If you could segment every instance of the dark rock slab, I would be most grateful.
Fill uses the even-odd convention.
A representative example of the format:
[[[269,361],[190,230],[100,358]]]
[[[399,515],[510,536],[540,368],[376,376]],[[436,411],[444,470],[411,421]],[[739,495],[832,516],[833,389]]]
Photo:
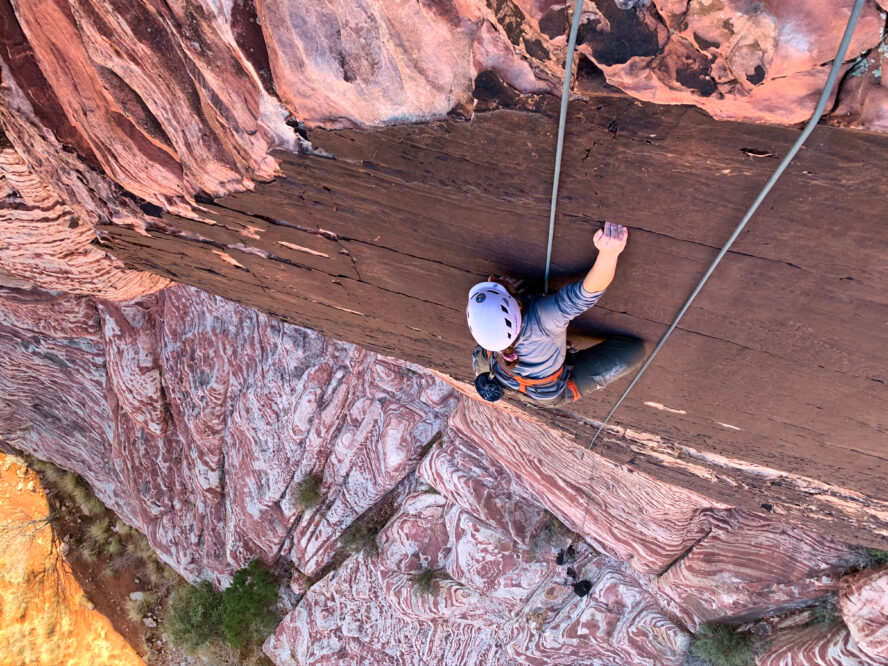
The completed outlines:
[[[601,444],[607,454],[715,497],[762,511],[761,506],[838,524],[853,514],[861,520],[836,528],[866,540],[873,530],[862,528],[869,500],[888,500],[885,479],[888,364],[885,360],[888,183],[884,177],[885,136],[819,127],[723,262],[653,366],[617,415],[616,422],[676,444],[668,455],[714,470],[708,479],[662,459],[609,443]],[[450,121],[369,131],[313,132],[309,139],[336,158],[281,154],[283,174],[278,180],[205,206],[213,225],[165,215],[147,236],[116,226],[99,228],[104,246],[128,263],[248,304],[296,323],[469,380],[471,340],[463,319],[464,298],[470,285],[490,273],[513,274],[539,283],[543,274],[556,121],[551,115],[499,110],[479,115],[470,123]],[[623,97],[602,96],[571,106],[553,257],[555,278],[579,276],[595,259],[592,235],[604,219],[628,225],[632,233],[615,282],[600,304],[577,321],[578,331],[629,330],[655,343],[797,134],[798,130],[714,121],[695,109],[649,105]],[[571,416],[537,412],[587,442],[592,435],[582,419],[602,419],[629,380],[570,407]],[[814,511],[811,493],[834,497]],[[725,459],[746,461],[755,467],[743,470]]]

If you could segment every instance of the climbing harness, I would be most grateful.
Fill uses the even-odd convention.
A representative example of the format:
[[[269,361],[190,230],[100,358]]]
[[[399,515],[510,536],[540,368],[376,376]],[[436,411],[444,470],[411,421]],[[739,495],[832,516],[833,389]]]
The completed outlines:
[[[856,0],[822,93],[811,118],[800,135],[776,169],[757,197],[698,283],[694,290],[652,352],[604,420],[599,426],[588,447],[591,450],[602,431],[652,362],[711,275],[782,174],[810,135],[820,119],[833,88],[864,4],[864,0]],[[545,290],[548,291],[548,284],[557,194],[560,173],[562,150],[573,55],[583,0],[576,0],[568,47],[562,96],[555,169],[551,207],[545,276]],[[591,495],[587,499],[580,534],[584,531]]]
[[[544,378],[534,379],[526,378],[520,375],[512,373],[508,368],[503,365],[499,365],[500,369],[513,380],[519,384],[519,392],[527,395],[527,388],[530,387],[551,384],[560,378],[564,371],[563,364],[556,372],[549,376]],[[492,368],[492,354],[488,350],[488,362]]]

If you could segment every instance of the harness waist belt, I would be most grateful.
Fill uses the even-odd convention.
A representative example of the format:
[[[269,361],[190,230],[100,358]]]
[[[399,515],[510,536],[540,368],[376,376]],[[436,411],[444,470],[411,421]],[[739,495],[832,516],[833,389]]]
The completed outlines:
[[[519,392],[527,394],[527,387],[532,386],[538,386],[544,384],[552,383],[558,380],[564,371],[564,366],[548,377],[536,379],[531,379],[515,374],[510,371],[502,364],[498,364],[500,369],[519,384]],[[492,352],[488,351],[488,363],[491,363],[492,357]]]

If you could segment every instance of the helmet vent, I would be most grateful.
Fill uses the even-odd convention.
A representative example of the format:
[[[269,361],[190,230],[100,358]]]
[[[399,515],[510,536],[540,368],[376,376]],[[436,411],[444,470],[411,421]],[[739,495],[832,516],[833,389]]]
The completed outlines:
[[[512,327],[512,322],[508,319],[506,317],[505,321],[507,325],[511,330]]]
[[[509,310],[508,309],[505,305],[501,305],[501,309],[504,313],[508,314]]]

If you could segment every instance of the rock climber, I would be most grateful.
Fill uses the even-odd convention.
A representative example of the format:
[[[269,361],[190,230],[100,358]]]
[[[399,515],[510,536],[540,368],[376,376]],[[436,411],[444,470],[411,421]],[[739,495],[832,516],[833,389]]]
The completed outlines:
[[[628,231],[626,227],[609,222],[594,234],[593,242],[598,251],[596,261],[583,280],[568,284],[554,294],[525,298],[519,290],[520,282],[507,278],[491,278],[470,288],[467,311],[469,329],[478,345],[473,354],[476,389],[484,400],[495,401],[501,398],[504,391],[545,406],[555,406],[574,401],[593,391],[599,390],[637,367],[645,355],[641,339],[623,335],[612,335],[593,347],[571,354],[567,353],[567,329],[570,321],[595,305],[613,280],[619,255],[626,246]]]

